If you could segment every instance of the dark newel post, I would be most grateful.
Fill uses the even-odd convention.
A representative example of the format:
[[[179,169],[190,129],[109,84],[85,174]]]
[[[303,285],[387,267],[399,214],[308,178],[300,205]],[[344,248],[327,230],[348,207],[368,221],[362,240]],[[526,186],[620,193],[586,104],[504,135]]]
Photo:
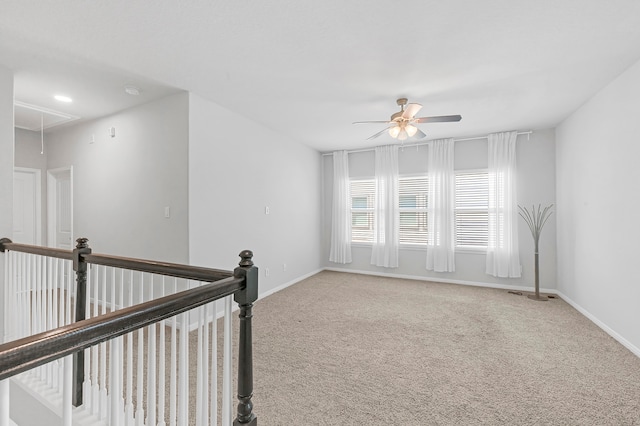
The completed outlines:
[[[3,238],[1,239],[0,240],[0,252],[5,252],[5,249],[4,244],[7,243],[13,243],[11,242],[13,241],[8,238]]]
[[[76,273],[75,317],[75,322],[86,319],[86,294],[87,272],[87,264],[83,259],[81,255],[91,253],[91,249],[88,247],[88,238],[78,238],[76,247],[73,251],[73,268]],[[84,379],[84,350],[73,354],[73,379],[72,402],[75,407],[82,405],[83,401],[82,386]]]
[[[234,277],[244,277],[246,285],[244,289],[235,293],[234,298],[240,308],[239,318],[240,322],[239,327],[238,378],[238,399],[237,416],[233,424],[235,426],[244,425],[257,426],[257,418],[253,411],[253,405],[251,400],[253,392],[252,340],[252,307],[258,296],[258,268],[254,266],[252,259],[253,253],[249,250],[245,250],[240,253],[241,260],[240,266],[234,270]]]

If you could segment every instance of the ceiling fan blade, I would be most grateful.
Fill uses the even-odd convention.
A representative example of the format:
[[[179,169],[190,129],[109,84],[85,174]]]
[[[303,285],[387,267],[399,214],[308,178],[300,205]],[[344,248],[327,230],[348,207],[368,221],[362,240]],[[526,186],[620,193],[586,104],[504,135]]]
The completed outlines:
[[[422,131],[419,129],[417,129],[416,134],[415,132],[414,138],[421,139],[427,136],[426,135],[423,131]]]
[[[413,103],[409,103],[411,104],[407,104],[402,115],[403,118],[409,119],[413,118],[422,107],[422,105],[421,104]]]
[[[412,121],[415,123],[422,123],[445,122],[457,122],[461,120],[462,119],[461,115],[451,115],[447,116],[443,116],[423,117],[416,118]]]
[[[387,124],[390,122],[387,120],[383,121],[364,121],[354,122],[351,124],[361,124],[378,123],[383,123]]]
[[[389,126],[381,131],[367,138],[366,140],[370,140],[374,139],[378,137],[387,131],[391,126]]]

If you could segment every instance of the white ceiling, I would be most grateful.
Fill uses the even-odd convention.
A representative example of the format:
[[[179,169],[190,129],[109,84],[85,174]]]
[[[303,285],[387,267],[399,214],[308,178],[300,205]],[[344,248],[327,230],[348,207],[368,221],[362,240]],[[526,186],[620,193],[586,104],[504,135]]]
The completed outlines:
[[[15,99],[86,118],[106,114],[180,90],[189,90],[320,151],[355,148],[392,142],[387,134],[370,143],[364,139],[383,128],[379,125],[352,125],[352,121],[383,120],[397,110],[395,99],[404,96],[424,106],[419,116],[462,114],[461,123],[421,124],[428,138],[473,136],[501,130],[525,130],[554,127],[606,84],[640,58],[640,2],[636,0],[439,0],[325,0],[321,1],[281,0],[250,1],[244,0],[110,0],[60,0],[53,2],[3,0],[0,16],[0,63],[15,70]],[[72,107],[51,104],[51,93],[63,90],[75,99]],[[137,98],[126,95],[121,88],[129,82],[142,88],[144,94]]]

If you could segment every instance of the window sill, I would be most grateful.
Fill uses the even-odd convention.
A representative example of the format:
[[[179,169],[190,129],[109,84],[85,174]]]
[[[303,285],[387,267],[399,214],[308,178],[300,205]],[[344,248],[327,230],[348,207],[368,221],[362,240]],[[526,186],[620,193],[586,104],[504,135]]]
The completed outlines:
[[[455,249],[456,253],[466,254],[481,255],[486,255],[486,248],[480,248],[460,247]]]
[[[486,248],[457,247],[454,253],[459,254],[486,255]],[[427,252],[427,247],[423,245],[400,244],[400,250],[420,251]],[[359,242],[356,243],[352,242],[351,245],[353,247],[372,248],[373,243]]]

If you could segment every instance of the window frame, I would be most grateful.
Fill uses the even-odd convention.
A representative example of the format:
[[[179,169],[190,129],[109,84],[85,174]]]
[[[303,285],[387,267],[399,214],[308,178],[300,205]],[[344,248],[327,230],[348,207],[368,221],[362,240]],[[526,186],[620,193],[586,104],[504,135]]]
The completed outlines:
[[[486,214],[486,222],[487,234],[488,232],[488,214],[489,210],[488,203],[488,178],[489,172],[488,168],[478,168],[476,169],[465,169],[455,170],[455,195],[454,216],[455,238],[455,251],[462,253],[485,254],[487,249],[487,245],[479,246],[481,245],[459,245],[458,240],[458,213],[461,211],[474,214]],[[458,174],[483,174],[487,177],[486,200],[486,207],[478,208],[461,208],[457,206],[459,197]],[[487,243],[488,245],[488,233],[487,235]]]
[[[422,173],[417,173],[413,174],[407,174],[399,176],[398,194],[399,204],[399,214],[403,213],[423,213],[424,230],[425,236],[424,244],[412,242],[403,242],[400,237],[399,242],[401,248],[426,250],[427,244],[428,220],[428,203],[429,197],[428,188],[428,174]],[[425,179],[425,198],[424,207],[402,207],[402,203],[400,199],[400,181],[404,179],[406,180],[411,179]],[[399,230],[399,235],[402,236],[402,227]],[[401,218],[399,218],[399,227],[401,223]]]
[[[425,228],[425,232],[428,232],[428,174],[418,173],[413,174],[407,174],[399,176],[398,194],[399,206],[399,213],[406,212],[411,212],[424,213]],[[457,178],[459,174],[467,174],[480,173],[486,175],[488,180],[489,172],[487,168],[478,168],[474,169],[464,169],[454,170],[455,177],[454,179],[455,203],[454,207],[455,251],[460,253],[485,254],[488,246],[458,245],[458,214],[461,210],[472,213],[485,213],[487,220],[486,225],[488,230],[488,185],[486,194],[487,200],[486,207],[471,209],[462,209],[457,206],[458,192],[458,185]],[[414,178],[425,178],[427,189],[425,207],[414,208],[406,207],[401,207],[400,192],[400,181],[403,179],[411,179]],[[371,240],[367,241],[360,240],[356,241],[353,238],[353,215],[354,211],[353,202],[353,192],[351,192],[350,203],[350,218],[352,226],[351,246],[371,246],[373,242],[373,228],[375,209],[375,177],[350,177],[350,191],[352,191],[353,182],[370,182],[372,185],[370,197],[372,197],[371,205],[365,208],[357,208],[356,213],[369,213],[371,230]],[[422,244],[400,241],[400,248],[408,250],[417,250],[426,251],[427,247],[426,241]]]
[[[350,191],[350,206],[349,213],[350,211],[351,234],[351,246],[371,246],[373,243],[373,228],[375,209],[375,177],[357,177],[351,178],[349,179]],[[371,240],[367,241],[358,240],[354,240],[354,232],[353,219],[354,215],[353,198],[353,182],[373,182],[373,192],[371,195],[373,196],[373,201],[371,207],[359,208],[355,213],[370,213],[371,235]],[[368,232],[367,230],[362,232]]]

